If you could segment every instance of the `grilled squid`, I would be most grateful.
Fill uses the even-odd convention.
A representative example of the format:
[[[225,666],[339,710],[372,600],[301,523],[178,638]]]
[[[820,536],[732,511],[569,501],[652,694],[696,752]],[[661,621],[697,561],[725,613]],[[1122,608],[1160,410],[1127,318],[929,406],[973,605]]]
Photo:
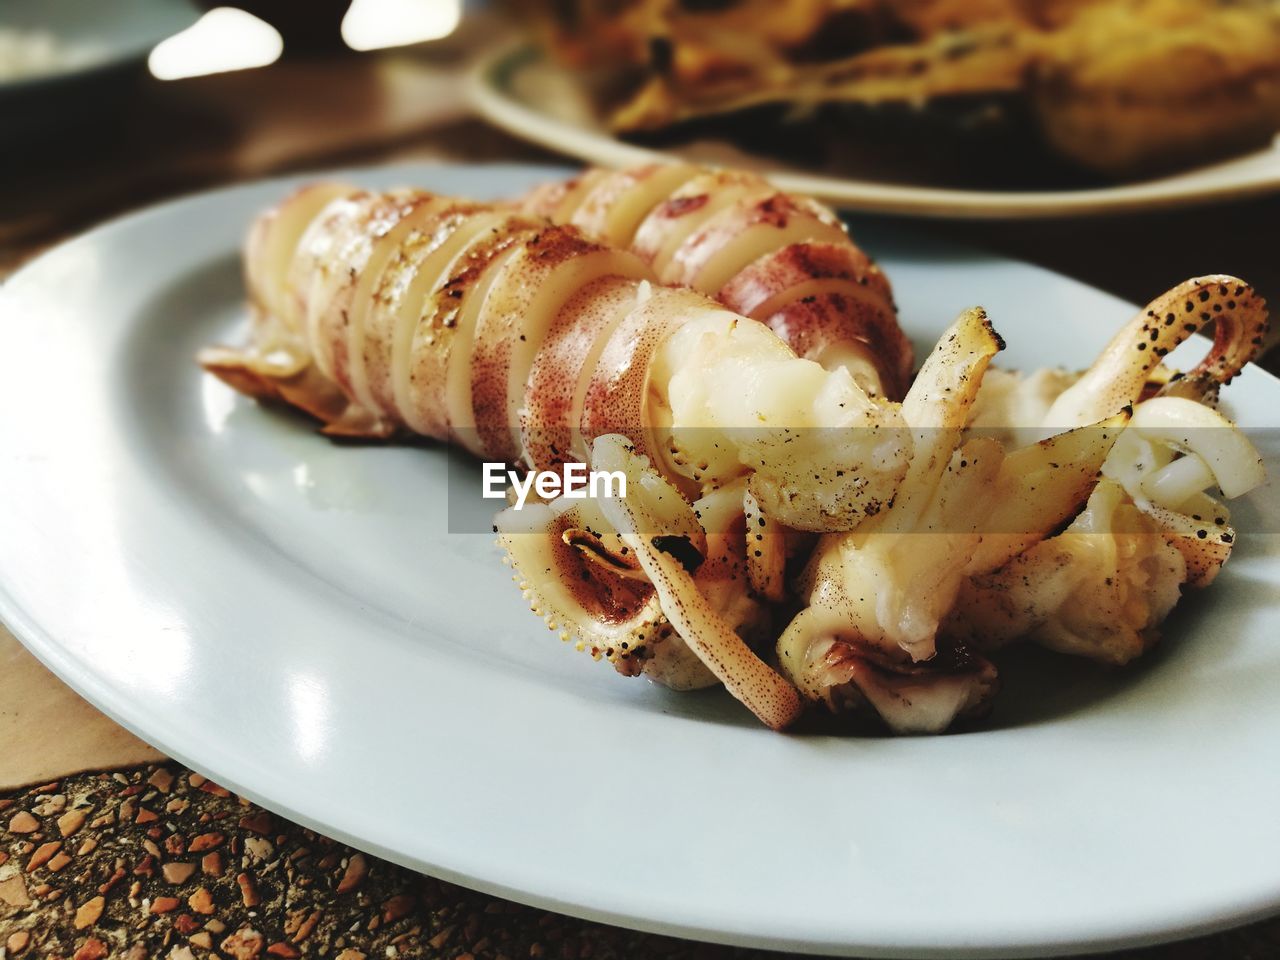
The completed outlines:
[[[995,668],[984,656],[1016,638],[1118,665],[1149,649],[1185,586],[1206,586],[1225,562],[1235,538],[1225,506],[1210,491],[1233,499],[1264,481],[1261,459],[1246,437],[1213,406],[1219,391],[1262,348],[1268,323],[1263,304],[1248,286],[1233,278],[1218,276],[1188,281],[1161,297],[1118,333],[1088,370],[1076,374],[1047,370],[1024,377],[986,369],[1001,344],[978,313],[961,318],[926,363],[903,404],[904,417],[916,436],[913,458],[893,506],[851,531],[823,536],[801,583],[809,604],[781,634],[778,662],[807,698],[840,710],[871,710],[897,732],[934,732],[986,709],[996,686]],[[1210,320],[1216,320],[1213,346],[1188,375],[1164,368],[1168,352]]]
[[[244,262],[253,322],[247,346],[204,350],[202,364],[240,391],[308,411],[330,435],[376,438],[416,435],[459,444],[478,457],[545,472],[579,462],[626,479],[625,497],[564,495],[503,510],[493,525],[523,595],[553,633],[623,672],[685,690],[721,684],[771,728],[787,728],[809,703],[872,715],[896,732],[931,733],[988,709],[999,682],[990,654],[1017,637],[1118,664],[1145,650],[1184,586],[1208,584],[1226,559],[1235,535],[1221,497],[1239,496],[1262,480],[1256,450],[1214,406],[1218,390],[1261,348],[1267,315],[1249,287],[1227,276],[1192,280],[1154,302],[1081,374],[1045,370],[1024,378],[989,367],[1004,344],[981,309],[964,312],[911,380],[911,351],[898,326],[888,283],[825,207],[778,192],[755,175],[658,164],[623,172],[597,171],[540,189],[516,204],[481,204],[408,189],[379,194],[330,183],[304,188],[253,224]],[[1212,319],[1216,342],[1204,361],[1184,376],[1165,369],[1167,351]]]
[[[532,214],[410,190],[376,193],[327,184],[304,189],[254,223],[245,264],[254,326],[248,347],[204,351],[205,367],[251,395],[285,401],[321,419],[327,434],[378,438],[410,433],[458,443],[479,457],[545,471],[607,455],[639,490],[665,490],[641,514],[635,494],[610,515],[605,503],[536,504],[499,522],[499,533],[532,604],[554,629],[622,668],[686,688],[720,681],[774,727],[791,722],[798,699],[745,641],[768,626],[769,612],[750,585],[766,576],[763,550],[747,552],[746,510],[794,530],[848,529],[892,496],[906,467],[904,429],[896,403],[864,388],[844,361],[824,365],[798,356],[767,324],[735,313],[694,289],[661,286],[650,264],[656,248],[673,264],[690,258],[664,223],[638,235],[653,246],[645,258]],[[700,240],[696,251],[719,277],[731,277],[739,259],[758,260],[765,235],[723,230]],[[791,247],[821,224],[823,242],[853,248],[838,223],[802,201],[788,201],[810,219],[763,223]],[[748,178],[740,197],[758,202],[758,181]],[[702,267],[688,273],[694,287],[706,284]],[[790,281],[773,287],[785,302]]]
[[[830,209],[808,198],[783,193],[757,174],[732,170],[713,171],[685,164],[654,164],[623,170],[592,169],[569,181],[549,184],[533,191],[521,204],[522,212],[577,226],[592,238],[632,251],[651,267],[660,283],[687,287],[715,298],[735,313],[762,321],[802,356],[829,368],[844,367],[867,393],[898,400],[907,392],[913,363],[912,347],[899,326],[889,282],[881,270],[851,241],[843,224]]]
[[[1077,422],[1122,403],[1133,407],[1133,417],[1100,469],[1104,478],[1084,509],[1062,534],[1031,548],[1000,570],[989,570],[965,584],[948,629],[991,651],[1015,639],[1028,638],[1050,648],[1118,665],[1132,660],[1159,640],[1159,627],[1186,586],[1203,588],[1213,580],[1229,556],[1236,537],[1226,505],[1208,492],[1216,488],[1225,500],[1241,496],[1264,481],[1261,461],[1249,441],[1215,406],[1219,392],[1263,347],[1269,322],[1263,303],[1249,286],[1230,276],[1192,279],[1156,299],[1116,335],[1087,372],[1040,371],[1028,378],[999,371],[988,397],[980,396],[973,426],[983,431],[999,431],[1017,417],[1019,426],[1033,434],[1063,423]],[[1168,369],[1166,355],[1209,321],[1214,321],[1213,342],[1205,357],[1187,374]]]

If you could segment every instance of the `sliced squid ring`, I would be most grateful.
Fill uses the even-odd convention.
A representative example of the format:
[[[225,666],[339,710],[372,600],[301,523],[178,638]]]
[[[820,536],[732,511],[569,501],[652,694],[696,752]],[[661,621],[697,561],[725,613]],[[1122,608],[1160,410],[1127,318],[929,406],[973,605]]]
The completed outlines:
[[[593,525],[576,505],[564,510],[553,504],[527,504],[520,509],[509,508],[498,515],[495,524],[498,540],[514,570],[514,578],[534,613],[565,641],[599,659],[607,659],[625,673],[644,659],[646,645],[654,640],[665,621],[657,594],[646,578],[638,579],[613,568],[583,548],[583,538]]]
[[[1162,442],[1198,457],[1204,462],[1218,486],[1226,497],[1234,499],[1265,482],[1265,470],[1256,450],[1240,429],[1220,413],[1193,400],[1180,397],[1158,397],[1138,405],[1134,412],[1130,428],[1146,438]]]

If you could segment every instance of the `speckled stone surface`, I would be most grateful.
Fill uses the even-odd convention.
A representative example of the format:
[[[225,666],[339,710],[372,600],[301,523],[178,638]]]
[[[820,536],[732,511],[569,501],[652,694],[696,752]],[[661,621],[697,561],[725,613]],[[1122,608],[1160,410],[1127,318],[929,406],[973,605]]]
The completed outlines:
[[[0,796],[0,960],[18,957],[82,960],[161,958],[175,960],[321,957],[348,960],[406,957],[457,960],[661,958],[758,958],[764,960],[780,954],[715,946],[632,932],[528,908],[413,873],[278,818],[199,775],[173,766],[149,766],[123,772],[80,775]],[[1216,936],[1123,954],[1135,960],[1268,960],[1280,956],[1280,919]]]

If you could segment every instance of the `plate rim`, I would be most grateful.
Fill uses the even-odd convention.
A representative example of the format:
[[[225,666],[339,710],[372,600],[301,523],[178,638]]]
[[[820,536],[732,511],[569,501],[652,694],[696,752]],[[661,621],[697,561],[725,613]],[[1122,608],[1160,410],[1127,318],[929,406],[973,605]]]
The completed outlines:
[[[1198,189],[1166,179],[1080,190],[990,191],[907,185],[767,169],[761,172],[783,190],[808,194],[846,210],[913,217],[976,220],[1079,218],[1158,211],[1206,204],[1239,201],[1280,192],[1280,132],[1272,145],[1257,152],[1274,156],[1274,170],[1268,176]],[[481,55],[470,69],[465,87],[473,107],[490,122],[514,136],[585,162],[613,166],[678,159],[679,154],[629,144],[603,131],[587,130],[529,107],[509,93],[501,78],[544,56],[530,41],[517,40],[498,45]]]
[[[106,73],[142,63],[159,43],[189,28],[199,21],[202,14],[192,0],[165,0],[155,7],[156,15],[148,29],[133,37],[129,43],[114,46],[101,57],[85,63],[30,75],[16,77],[6,81],[0,81],[0,97],[15,97],[34,95],[47,88],[80,83]]]
[[[426,866],[414,857],[325,823],[288,804],[271,799],[240,779],[199,763],[185,750],[171,750],[166,736],[147,731],[115,708],[113,697],[97,676],[79,671],[73,657],[14,598],[7,583],[0,581],[0,616],[23,646],[60,678],[115,721],[160,748],[172,758],[208,775],[252,800],[295,821],[388,860],[467,887],[526,904],[590,920],[659,934],[687,937],[708,942],[841,955],[856,951],[858,955],[886,957],[982,957],[1053,956],[1158,943],[1230,928],[1280,913],[1280,894],[1268,892],[1232,911],[1211,911],[1176,925],[1163,924],[1122,933],[1066,940],[992,942],[980,948],[942,944],[829,943],[778,936],[747,935],[686,923],[655,920],[646,916],[582,906],[435,864]],[[476,168],[475,164],[428,161],[381,167],[356,167],[300,173],[195,191],[119,215],[42,252],[11,275],[0,288],[0,308],[8,301],[13,281],[65,255],[67,249],[158,215],[174,213],[191,202],[273,185],[282,188],[314,176],[368,175],[391,170],[427,170],[442,168]],[[518,163],[484,164],[490,170],[557,170],[555,166]],[[1032,264],[1025,265],[1097,292],[1097,288]],[[983,250],[985,255],[1007,262],[1024,262]]]

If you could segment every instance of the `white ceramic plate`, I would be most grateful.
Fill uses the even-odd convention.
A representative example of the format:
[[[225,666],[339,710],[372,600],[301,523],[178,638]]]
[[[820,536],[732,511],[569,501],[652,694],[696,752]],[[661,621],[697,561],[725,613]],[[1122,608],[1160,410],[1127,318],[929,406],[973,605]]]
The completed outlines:
[[[237,249],[248,220],[298,182],[287,179],[196,196],[114,221],[41,257],[0,289],[0,615],[39,657],[96,705],[171,755],[281,813],[408,866],[519,900],[610,922],[722,941],[876,956],[1020,955],[1157,940],[1243,921],[1280,908],[1280,643],[1280,546],[1273,537],[1246,535],[1219,584],[1182,607],[1162,649],[1135,669],[1112,674],[1049,656],[1013,656],[995,716],[983,731],[920,740],[773,735],[723,693],[677,694],[617,674],[558,642],[528,612],[487,535],[447,533],[446,474],[462,470],[452,495],[479,487],[479,471],[436,448],[333,445],[296,417],[260,408],[200,372],[191,360],[200,344],[236,339],[243,315]],[[1010,343],[1007,362],[1084,364],[1131,308],[1095,290],[1027,265],[934,244],[900,226],[856,222],[854,231],[894,278],[908,331],[924,346],[966,305],[983,302]],[[498,166],[392,168],[350,174],[371,187],[410,183],[473,196],[509,195],[561,171]],[[1251,368],[1229,390],[1244,423],[1263,427],[1280,407],[1280,382]],[[1242,529],[1280,529],[1274,485],[1234,507]]]
[[[819,174],[746,153],[720,141],[710,141],[673,151],[696,161],[760,169],[784,189],[812,195],[847,209],[928,217],[999,218],[1077,216],[1125,213],[1209,202],[1226,202],[1280,191],[1280,140],[1274,147],[1215,164],[1148,181],[1090,189],[1030,191],[967,190],[903,184]],[[593,163],[617,167],[644,162],[664,154],[618,139],[600,125],[573,79],[526,44],[500,50],[483,59],[473,71],[470,84],[472,102],[487,119],[514,135],[554,150]]]

